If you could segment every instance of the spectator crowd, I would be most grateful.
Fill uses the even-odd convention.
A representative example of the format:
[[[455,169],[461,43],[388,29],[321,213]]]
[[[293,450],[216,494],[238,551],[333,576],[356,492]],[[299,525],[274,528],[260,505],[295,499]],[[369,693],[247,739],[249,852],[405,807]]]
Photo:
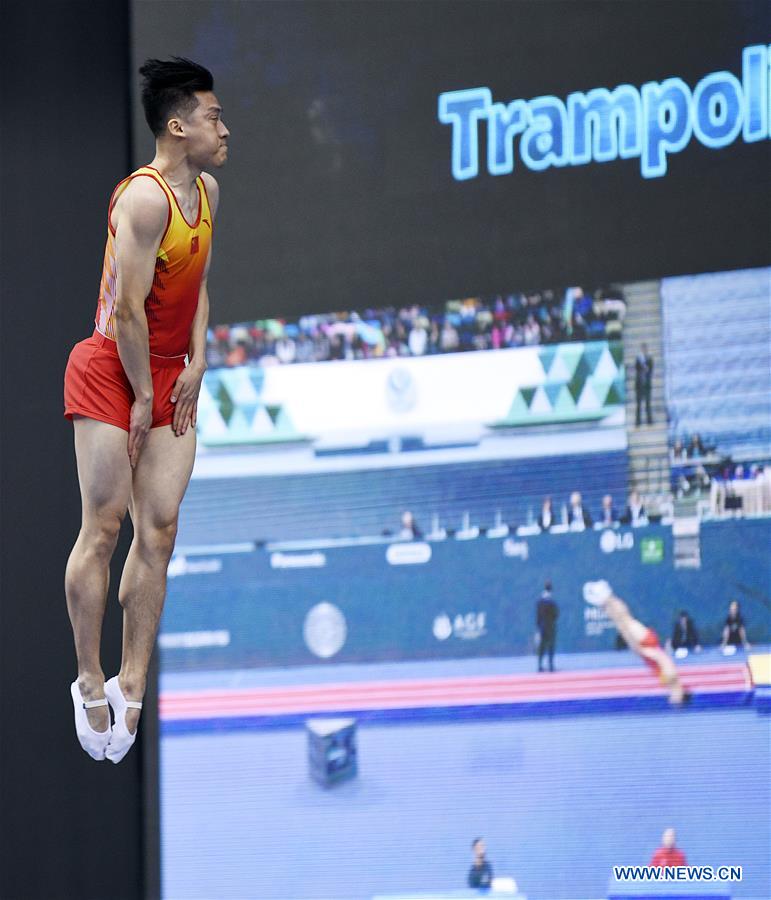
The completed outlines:
[[[510,348],[574,341],[620,338],[626,306],[620,291],[602,288],[590,293],[578,286],[565,289],[470,298],[432,306],[415,305],[357,312],[342,312],[302,316],[296,319],[269,319],[233,325],[216,325],[207,334],[207,364],[213,368],[257,363],[264,365],[392,357],[421,356],[443,353]]]
[[[674,440],[671,451],[671,487],[677,497],[697,497],[710,491],[713,485],[726,485],[732,482],[753,482],[766,477],[764,462],[739,462],[720,452],[716,443],[704,438],[698,432],[686,438],[679,437]]]

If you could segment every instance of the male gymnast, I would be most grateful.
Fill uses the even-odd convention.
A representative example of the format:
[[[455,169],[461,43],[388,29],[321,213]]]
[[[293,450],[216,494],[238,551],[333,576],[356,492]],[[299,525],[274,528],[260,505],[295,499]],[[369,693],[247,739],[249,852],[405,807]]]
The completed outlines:
[[[683,705],[690,697],[681,683],[677,669],[669,656],[661,647],[658,637],[654,631],[632,616],[626,603],[614,594],[612,588],[605,580],[585,583],[583,590],[584,600],[593,605],[601,607],[615,624],[618,631],[629,647],[640,656],[643,660],[658,676],[661,683],[669,689],[669,700],[672,705]]]
[[[213,226],[219,199],[219,185],[208,171],[226,164],[228,134],[209,70],[186,59],[175,57],[168,61],[149,60],[141,67],[143,112],[157,142],[153,162],[136,170],[117,185],[108,204],[108,233],[93,335],[75,345],[69,358],[64,381],[65,416],[73,421],[76,458],[82,502],[82,526],[66,567],[65,590],[77,656],[78,676],[71,686],[77,736],[84,750],[94,759],[120,762],[135,740],[149,662],[165,597],[167,567],[174,548],[179,508],[193,468],[197,401],[204,373],[209,302],[207,288]],[[123,610],[122,660],[119,674],[105,682],[100,659],[100,640],[109,580],[109,565],[126,511],[131,515],[134,535],[120,581],[119,600]],[[108,702],[115,720],[111,726]]]

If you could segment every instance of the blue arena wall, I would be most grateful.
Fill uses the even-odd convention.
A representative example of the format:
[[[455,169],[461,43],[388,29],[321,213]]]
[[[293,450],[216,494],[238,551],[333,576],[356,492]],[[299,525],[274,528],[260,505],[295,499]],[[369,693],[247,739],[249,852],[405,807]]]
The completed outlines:
[[[169,590],[161,628],[162,670],[167,671],[292,666],[323,662],[344,663],[521,655],[533,652],[535,602],[546,578],[552,579],[560,611],[557,652],[591,652],[612,650],[617,633],[602,613],[582,602],[581,588],[585,580],[606,577],[640,619],[657,630],[664,642],[679,608],[690,610],[706,646],[718,642],[729,599],[740,598],[751,643],[768,642],[771,519],[703,523],[700,534],[701,568],[675,569],[672,530],[662,526],[576,533],[394,545],[381,542],[359,546],[322,546],[297,552],[244,546],[241,551],[175,557],[170,567]]]

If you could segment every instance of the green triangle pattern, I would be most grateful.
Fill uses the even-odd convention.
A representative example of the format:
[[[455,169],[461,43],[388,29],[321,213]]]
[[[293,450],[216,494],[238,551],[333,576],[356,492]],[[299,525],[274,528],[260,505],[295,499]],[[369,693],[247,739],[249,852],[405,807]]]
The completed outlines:
[[[583,354],[583,349],[584,345],[580,343],[574,343],[572,344],[564,344],[558,345],[558,356],[567,370],[568,374],[565,380],[570,380],[573,376]]]
[[[586,363],[591,373],[595,373],[600,360],[606,350],[605,342],[592,342],[584,345],[583,361]]]
[[[531,421],[539,423],[601,418],[625,402],[625,382],[622,345],[619,340],[553,345],[539,349],[537,357],[543,372],[543,380],[519,387],[515,392],[508,414],[501,424],[524,425]],[[253,443],[299,437],[286,407],[281,404],[265,405],[261,400],[265,385],[265,372],[261,367],[242,366],[229,369],[216,369],[205,374],[199,399],[198,414],[198,430],[203,444]]]
[[[612,341],[607,344],[612,357],[619,371],[623,369],[623,345],[621,341]]]
[[[564,387],[562,384],[553,384],[547,383],[544,387],[545,392],[552,407],[553,407]]]
[[[587,380],[587,384],[590,385],[597,399],[601,405],[604,405],[609,392],[612,385],[612,381],[592,376]]]
[[[529,410],[536,391],[536,387],[522,387],[521,390],[521,394],[526,405]]]
[[[202,443],[220,445],[264,442],[300,438],[286,409],[280,405],[266,406],[261,400],[265,382],[265,372],[259,367],[240,366],[229,369],[217,369],[205,373],[199,397],[197,429]]]
[[[556,398],[553,404],[553,410],[554,414],[562,419],[567,418],[576,412],[576,405],[571,394],[566,385],[562,385]]]
[[[618,368],[607,346],[602,351],[593,369],[594,376],[599,379],[603,379],[611,381],[618,375]]]
[[[552,410],[552,405],[547,394],[544,386],[539,386],[536,390],[530,405],[530,410],[533,415],[540,416],[547,416],[551,414]]]
[[[507,419],[513,421],[526,420],[529,415],[529,406],[524,398],[521,390],[517,390],[508,413]]]
[[[545,374],[543,382],[521,386],[516,390],[507,416],[499,425],[524,425],[530,423],[564,422],[573,420],[602,419],[624,404],[625,392],[622,344],[618,341],[594,341],[581,343],[570,343],[543,348],[538,351],[538,358]]]
[[[229,424],[230,419],[232,415],[234,407],[232,400],[224,384],[220,383],[216,398],[218,402],[219,410],[225,423]]]
[[[626,393],[626,387],[623,378],[618,378],[612,382],[612,384],[605,401],[606,405],[622,405],[625,403]]]
[[[294,428],[288,413],[282,405],[279,410],[275,420],[276,431],[282,434],[290,434],[294,433]]]
[[[548,379],[550,383],[558,384],[562,384],[570,380],[572,373],[573,366],[569,367],[563,357],[558,355],[555,358],[549,370]]]
[[[578,401],[576,405],[579,411],[586,412],[599,410],[601,406],[600,402],[591,384],[587,381],[582,390]]]
[[[553,345],[548,345],[539,351],[538,357],[544,372],[548,380],[552,364],[557,352],[557,348]]]

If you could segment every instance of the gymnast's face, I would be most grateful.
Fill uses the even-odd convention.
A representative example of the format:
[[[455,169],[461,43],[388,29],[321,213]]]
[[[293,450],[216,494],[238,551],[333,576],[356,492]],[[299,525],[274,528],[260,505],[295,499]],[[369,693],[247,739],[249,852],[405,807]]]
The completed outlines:
[[[219,168],[224,165],[227,160],[228,147],[227,142],[230,133],[222,118],[222,109],[214,92],[203,91],[194,93],[198,101],[197,107],[184,116],[178,116],[169,122],[170,130],[179,137],[185,137],[187,156],[193,164],[202,169]]]

